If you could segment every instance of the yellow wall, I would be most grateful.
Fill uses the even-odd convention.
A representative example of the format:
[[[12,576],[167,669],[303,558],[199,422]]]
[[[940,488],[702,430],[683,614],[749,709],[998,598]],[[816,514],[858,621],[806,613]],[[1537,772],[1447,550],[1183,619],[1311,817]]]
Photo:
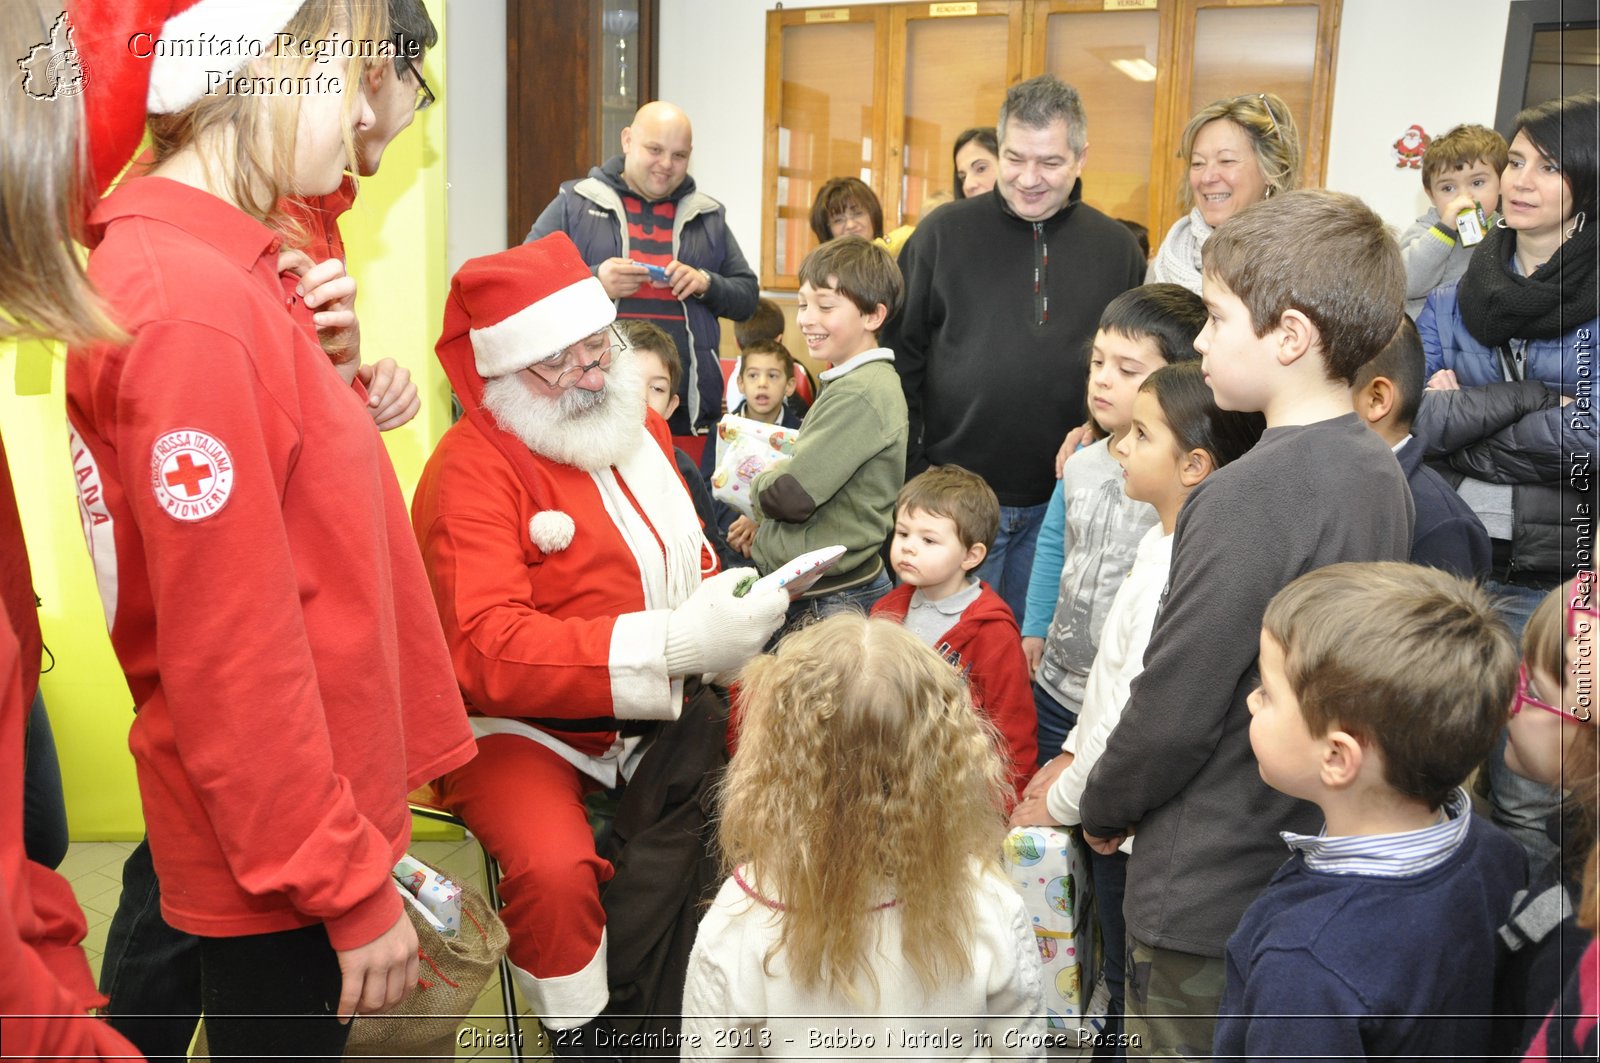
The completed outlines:
[[[58,351],[33,343],[14,350],[0,343],[0,419],[22,515],[37,592],[43,599],[40,616],[44,637],[56,666],[41,681],[60,753],[71,834],[76,841],[138,838],[143,828],[127,737],[132,702],[109,643],[79,521],[67,454],[62,363]],[[445,216],[445,107],[429,108],[387,149],[379,175],[363,180],[357,202],[342,222],[351,273],[357,280],[364,361],[390,356],[409,368],[423,396],[422,410],[411,423],[384,436],[402,485],[409,497],[435,441],[449,424],[449,389],[432,353],[448,288]],[[445,89],[443,42],[426,56],[425,77],[443,97]],[[444,32],[443,5],[435,4],[434,18]]]

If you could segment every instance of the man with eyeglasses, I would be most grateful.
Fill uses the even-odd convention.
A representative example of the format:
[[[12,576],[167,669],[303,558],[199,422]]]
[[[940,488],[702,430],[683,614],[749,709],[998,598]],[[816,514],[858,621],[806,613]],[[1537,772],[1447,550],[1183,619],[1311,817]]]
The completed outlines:
[[[479,749],[475,759],[436,782],[437,795],[499,860],[514,982],[548,1031],[557,1056],[596,1049],[592,1022],[608,1001],[607,910],[637,919],[641,911],[694,903],[693,877],[680,872],[635,891],[619,876],[601,907],[600,886],[613,878],[613,864],[598,854],[583,803],[584,793],[670,772],[684,792],[698,794],[724,754],[719,699],[699,685],[699,677],[738,668],[759,652],[787,613],[788,595],[778,590],[735,591],[752,569],[716,573],[717,563],[675,462],[665,420],[646,405],[643,373],[615,330],[616,309],[568,237],[561,233],[464,263],[453,280],[437,355],[465,411],[429,458],[414,496],[412,518]],[[610,961],[627,970],[625,954],[649,935],[628,932],[613,940]],[[691,850],[686,867],[702,856],[694,826],[671,820]],[[665,721],[680,721],[662,730],[648,756],[643,734]],[[617,826],[631,814],[626,799]]]
[[[693,133],[687,114],[669,102],[655,101],[641,107],[621,136],[622,153],[591,169],[586,178],[566,182],[533,225],[528,242],[561,231],[571,238],[617,308],[619,318],[648,320],[664,329],[673,340],[684,362],[679,406],[669,421],[674,435],[704,434],[719,420],[724,386],[718,351],[721,339],[719,316],[740,322],[755,313],[759,283],[727,225],[724,205],[698,189],[688,173]]]
[[[167,925],[160,913],[160,889],[146,840],[130,853],[122,872],[123,888],[108,933],[98,988],[108,997],[107,1018],[150,1060],[185,1058],[201,1011],[198,939]],[[363,365],[353,306],[354,282],[345,274],[345,249],[337,220],[355,200],[356,179],[348,173],[340,189],[329,195],[290,201],[287,213],[298,220],[309,238],[306,247],[280,255],[279,269],[298,278],[305,295],[289,304],[289,313],[305,328],[318,334],[347,382],[359,377],[375,421],[383,431],[403,425],[415,415],[420,405],[408,372],[389,357]],[[425,51],[438,43],[439,35],[422,0],[388,0],[394,57],[369,64],[360,83],[374,114],[374,123],[355,133],[359,176],[375,175],[387,147],[435,97],[419,73]]]

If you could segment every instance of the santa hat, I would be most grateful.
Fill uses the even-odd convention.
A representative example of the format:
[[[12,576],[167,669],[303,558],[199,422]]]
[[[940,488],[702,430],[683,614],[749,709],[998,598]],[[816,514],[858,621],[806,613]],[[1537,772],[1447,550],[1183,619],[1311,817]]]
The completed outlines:
[[[95,194],[103,193],[135,152],[143,136],[146,113],[174,113],[198,101],[208,88],[209,70],[231,76],[257,55],[266,53],[274,35],[292,19],[304,0],[73,0],[68,4],[73,43],[83,75],[83,97],[89,153],[89,175]],[[157,41],[168,41],[173,47],[157,48]],[[156,54],[180,50],[184,55]]]
[[[559,232],[533,242],[465,262],[452,281],[452,302],[464,312],[477,372],[486,379],[512,374],[548,357],[613,322],[617,313],[602,284],[593,276],[570,238]]]
[[[274,36],[288,24],[306,0],[188,0],[173,5],[176,13],[166,20],[161,32],[162,39],[181,47],[163,50],[153,61],[146,104],[150,114],[168,114],[180,112],[197,102],[215,82],[217,72],[230,77],[252,59],[269,54]]]

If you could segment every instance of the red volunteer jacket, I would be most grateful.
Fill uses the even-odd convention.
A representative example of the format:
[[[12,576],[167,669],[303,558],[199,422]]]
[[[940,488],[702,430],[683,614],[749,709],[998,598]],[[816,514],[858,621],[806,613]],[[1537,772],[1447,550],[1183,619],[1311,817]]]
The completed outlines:
[[[25,859],[22,828],[23,788],[23,734],[30,705],[23,700],[19,648],[7,615],[0,615],[0,982],[0,1044],[8,1058],[136,1056],[138,1051],[104,1021],[87,1015],[88,1010],[105,1002],[95,986],[81,943],[87,928],[68,883],[54,872]],[[0,536],[0,550],[22,550],[20,537]]]
[[[91,214],[91,278],[131,337],[128,344],[69,351],[67,374],[71,451],[83,518],[111,634],[138,711],[131,735],[154,862],[163,884],[163,915],[178,929],[206,936],[236,936],[325,923],[336,950],[363,945],[391,926],[402,911],[388,872],[410,838],[407,792],[470,758],[474,749],[393,469],[362,400],[337,376],[324,353],[285,309],[294,288],[277,274],[278,239],[269,229],[213,196],[169,180],[149,176],[124,183]]]
[[[975,703],[1000,732],[1018,796],[1037,769],[1037,716],[1018,625],[1008,606],[985,581],[980,594],[935,648],[966,674]],[[870,613],[903,623],[916,588],[904,583],[878,601]]]

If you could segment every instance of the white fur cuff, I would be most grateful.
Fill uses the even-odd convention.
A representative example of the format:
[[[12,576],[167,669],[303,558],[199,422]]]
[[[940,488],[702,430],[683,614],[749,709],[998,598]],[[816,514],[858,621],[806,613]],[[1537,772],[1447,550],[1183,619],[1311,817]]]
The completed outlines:
[[[529,521],[529,533],[532,543],[545,553],[553,553],[566,549],[572,542],[575,532],[575,522],[569,514],[556,510],[547,510],[535,514]]]

